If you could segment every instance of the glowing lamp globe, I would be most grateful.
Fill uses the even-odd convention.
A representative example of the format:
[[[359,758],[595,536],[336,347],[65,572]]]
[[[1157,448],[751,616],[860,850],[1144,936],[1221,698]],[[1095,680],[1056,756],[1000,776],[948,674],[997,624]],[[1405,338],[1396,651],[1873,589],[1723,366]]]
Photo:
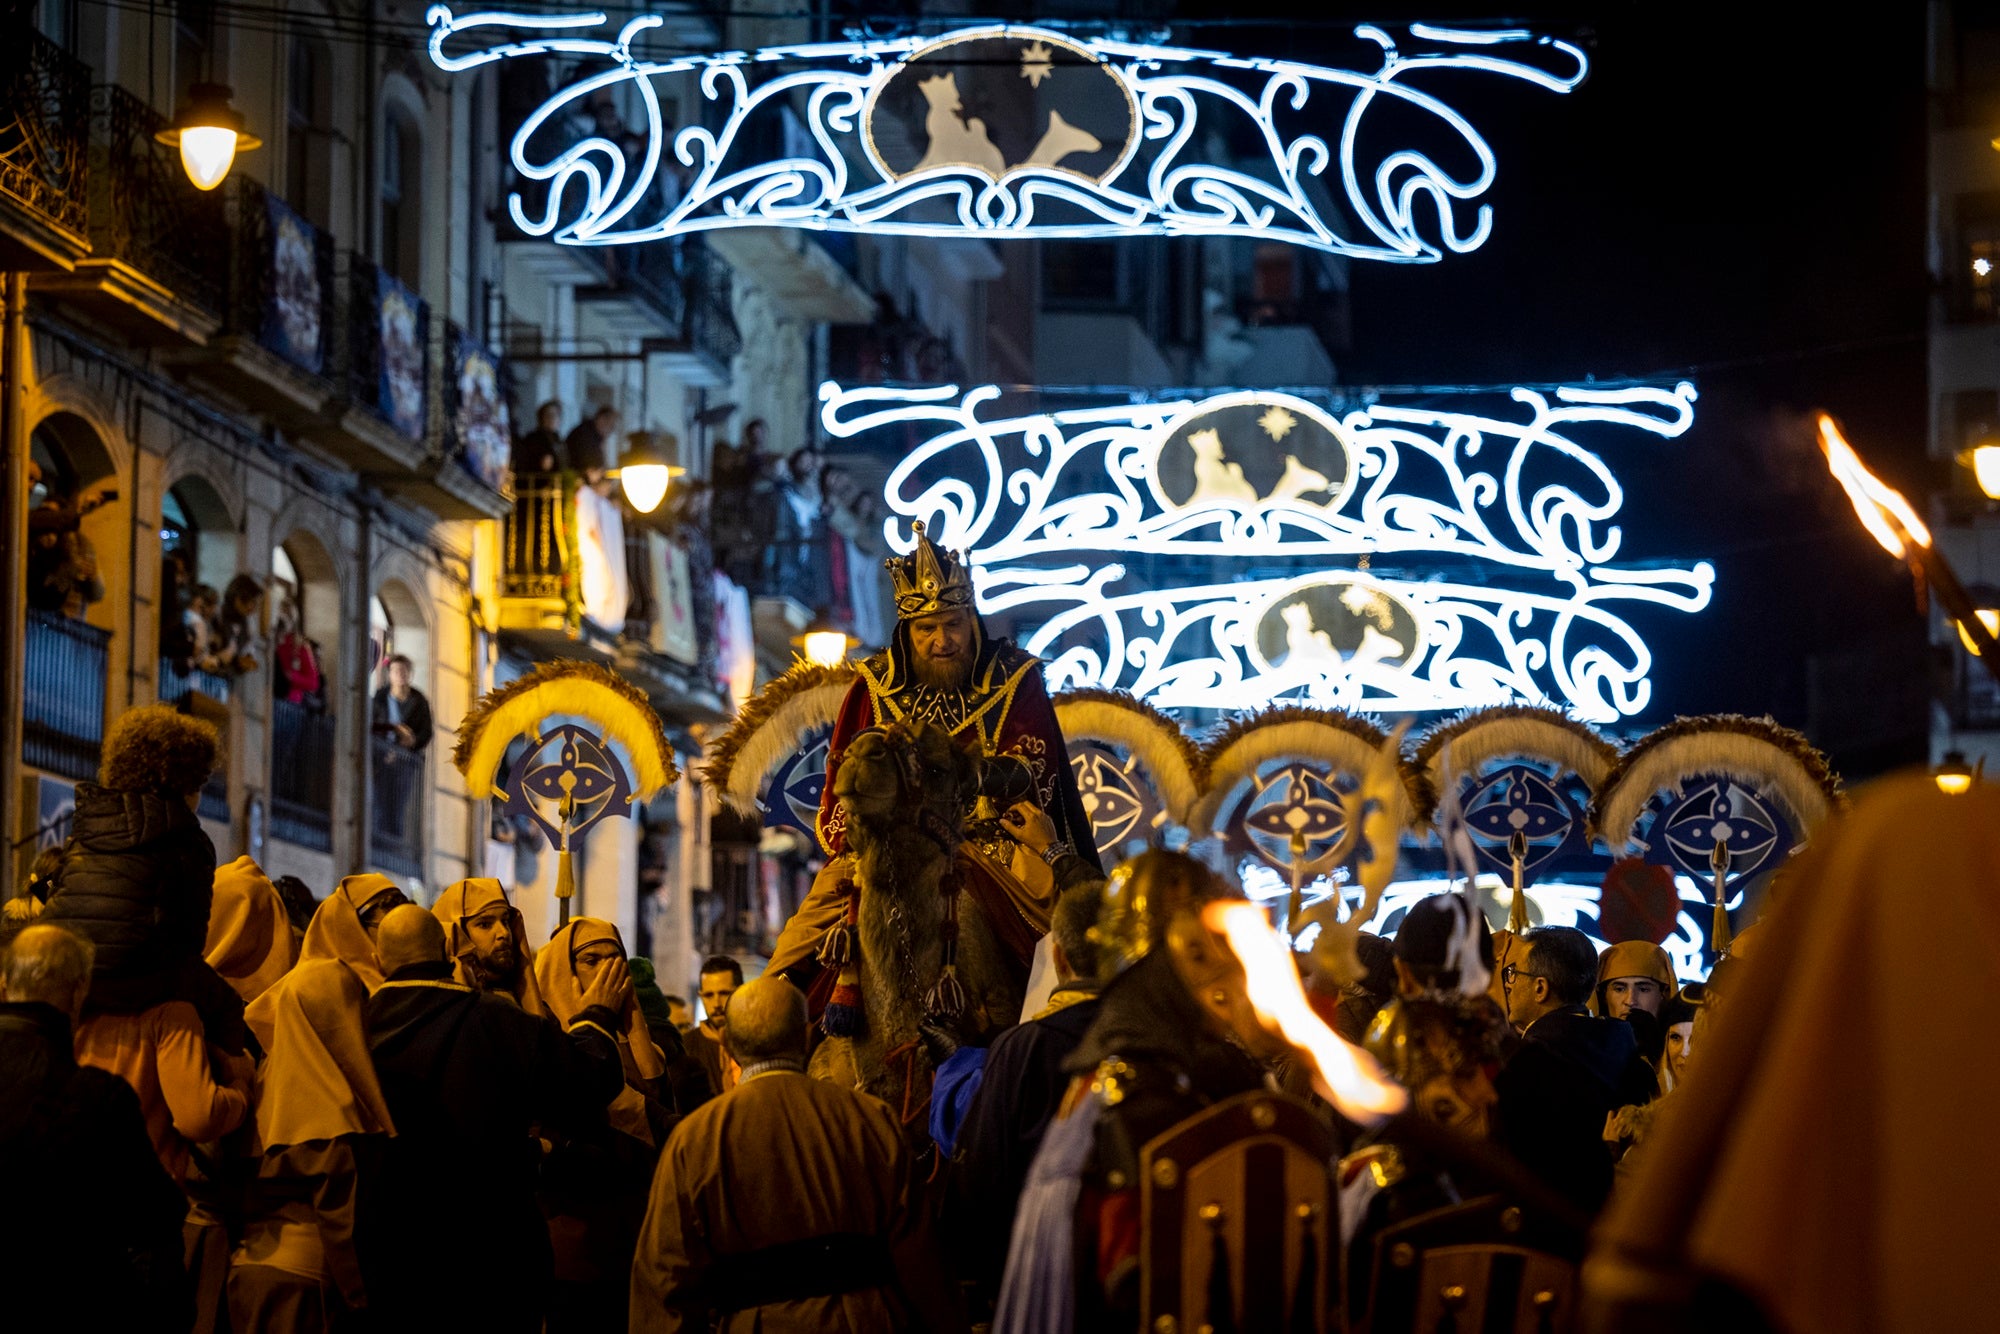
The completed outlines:
[[[244,131],[245,117],[231,106],[232,89],[222,84],[195,84],[190,92],[190,98],[170,124],[155,135],[156,141],[179,150],[184,170],[195,187],[204,191],[215,189],[226,177],[238,152],[259,148],[262,141]]]
[[[1975,781],[1975,772],[1968,764],[1963,753],[1959,751],[1952,751],[1947,753],[1934,775],[1935,781],[1941,792],[1952,796],[1962,795],[1970,791]]]
[[[2000,499],[2000,442],[1978,444],[1971,452],[1971,464],[1976,482],[1985,496],[1992,499]]]
[[[651,513],[662,503],[673,478],[684,470],[670,463],[651,433],[635,432],[629,437],[627,449],[620,461],[617,475],[626,498],[639,513]]]
[[[855,643],[855,639],[826,612],[822,610],[813,620],[792,642],[806,660],[814,666],[829,667],[838,666],[846,660],[849,651]]]

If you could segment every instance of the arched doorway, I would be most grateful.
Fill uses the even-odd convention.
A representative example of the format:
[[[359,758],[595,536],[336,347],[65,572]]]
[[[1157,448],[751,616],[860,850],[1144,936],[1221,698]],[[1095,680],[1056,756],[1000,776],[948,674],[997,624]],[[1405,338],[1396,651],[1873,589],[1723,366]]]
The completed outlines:
[[[370,602],[371,663],[375,666],[372,696],[370,861],[386,873],[421,879],[425,873],[424,831],[429,754],[434,735],[429,689],[433,674],[429,632],[418,597],[402,582],[391,579],[382,585]]]
[[[84,418],[64,411],[45,418],[31,430],[27,525],[26,604],[23,644],[22,758],[26,765],[76,780],[94,776],[103,736],[112,612],[97,551],[119,537],[115,465],[103,441]]]
[[[284,540],[272,551],[272,576],[269,593],[273,635],[273,696],[271,707],[270,835],[303,847],[331,852],[338,723],[333,703],[341,698],[337,685],[342,619],[339,579],[330,555],[316,537],[300,530]]]

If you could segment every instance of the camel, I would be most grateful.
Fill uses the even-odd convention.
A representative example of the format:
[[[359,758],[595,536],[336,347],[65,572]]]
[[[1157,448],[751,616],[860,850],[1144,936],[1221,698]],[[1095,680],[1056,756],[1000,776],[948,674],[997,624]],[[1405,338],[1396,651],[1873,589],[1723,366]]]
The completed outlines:
[[[927,1143],[927,1112],[933,1072],[933,1002],[944,978],[949,922],[956,915],[956,977],[965,994],[957,1024],[965,1032],[1010,1026],[1018,1016],[1026,982],[974,899],[957,889],[956,857],[965,813],[976,800],[983,761],[976,742],[962,748],[939,726],[919,720],[861,734],[847,749],[833,785],[848,814],[847,841],[858,898],[852,968],[858,983],[863,1018],[857,1035],[826,1037],[814,1051],[808,1073],[869,1092],[898,1110],[914,1144]]]

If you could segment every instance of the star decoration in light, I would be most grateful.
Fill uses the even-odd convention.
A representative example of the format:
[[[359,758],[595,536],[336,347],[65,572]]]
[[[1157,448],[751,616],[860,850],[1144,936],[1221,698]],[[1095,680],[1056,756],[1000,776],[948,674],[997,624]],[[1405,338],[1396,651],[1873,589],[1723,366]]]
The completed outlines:
[[[1021,56],[1022,77],[1027,78],[1033,87],[1038,88],[1043,80],[1052,74],[1052,52],[1043,42],[1036,41],[1023,48]]]
[[[1260,426],[1273,441],[1280,441],[1298,425],[1297,417],[1282,406],[1273,405],[1262,414],[1258,420]]]

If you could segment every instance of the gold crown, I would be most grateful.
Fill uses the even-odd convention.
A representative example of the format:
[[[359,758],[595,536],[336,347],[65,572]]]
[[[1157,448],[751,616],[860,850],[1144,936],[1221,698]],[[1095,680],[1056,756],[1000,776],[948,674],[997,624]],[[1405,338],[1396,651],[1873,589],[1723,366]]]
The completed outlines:
[[[883,562],[892,575],[898,616],[906,620],[973,605],[973,592],[969,570],[962,557],[956,557],[935,545],[926,535],[923,522],[917,520],[912,526],[916,542],[914,550],[907,556],[890,558]]]

